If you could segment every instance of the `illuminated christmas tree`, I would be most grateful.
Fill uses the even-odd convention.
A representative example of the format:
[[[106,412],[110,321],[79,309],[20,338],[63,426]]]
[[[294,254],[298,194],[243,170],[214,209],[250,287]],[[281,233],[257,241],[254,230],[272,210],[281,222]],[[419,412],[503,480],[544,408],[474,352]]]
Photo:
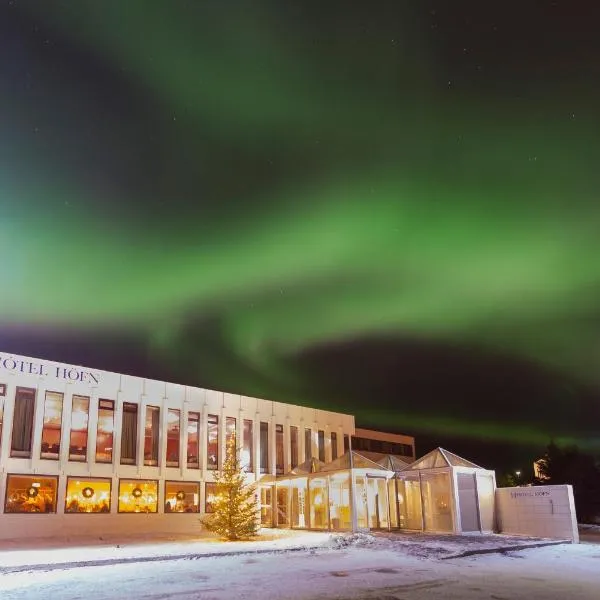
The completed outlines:
[[[222,470],[215,475],[215,498],[213,502],[213,513],[203,521],[207,529],[230,541],[250,538],[257,535],[259,527],[258,508],[255,486],[247,484],[236,445],[235,436],[231,436],[227,444],[226,457]]]

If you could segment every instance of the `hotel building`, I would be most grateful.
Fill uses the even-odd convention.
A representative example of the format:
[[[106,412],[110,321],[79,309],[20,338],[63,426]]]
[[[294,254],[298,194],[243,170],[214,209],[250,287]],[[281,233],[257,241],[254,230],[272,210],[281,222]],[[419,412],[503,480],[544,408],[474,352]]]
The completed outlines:
[[[102,371],[14,355],[0,354],[0,539],[70,535],[200,533],[202,513],[210,513],[215,491],[214,474],[222,467],[227,441],[235,437],[249,482],[256,483],[262,526],[339,530],[398,527],[437,530],[434,524],[443,522],[446,530],[461,531],[457,477],[452,464],[436,465],[437,473],[423,475],[414,460],[414,438],[355,429],[354,417],[350,415]],[[465,460],[461,468],[476,482],[490,473]],[[352,439],[365,446],[371,441],[373,450],[354,451]],[[438,510],[446,510],[449,518],[440,521]],[[492,528],[478,520],[479,531]],[[417,467],[402,478],[403,469]]]

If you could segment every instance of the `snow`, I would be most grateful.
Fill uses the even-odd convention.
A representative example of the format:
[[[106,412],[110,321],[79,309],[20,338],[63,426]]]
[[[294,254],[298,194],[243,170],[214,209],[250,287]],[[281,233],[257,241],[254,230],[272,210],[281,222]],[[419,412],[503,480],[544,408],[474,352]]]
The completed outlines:
[[[155,600],[178,599],[262,599],[269,598],[315,600],[319,598],[345,600],[360,598],[375,600],[441,598],[453,600],[488,598],[499,600],[526,598],[530,600],[552,599],[597,600],[600,587],[600,544],[565,544],[463,557],[455,556],[466,549],[501,547],[508,541],[504,536],[483,536],[464,538],[453,536],[411,536],[399,534],[357,534],[342,536],[307,532],[293,536],[280,536],[273,540],[247,543],[245,554],[227,555],[212,553],[209,558],[191,554],[186,558],[171,560],[45,571],[7,573],[0,575],[0,599],[5,600],[32,600],[54,598],[65,600],[108,600],[131,597]],[[211,550],[219,546],[230,552],[232,545],[202,541]],[[317,547],[303,551],[285,551],[284,546],[295,548],[303,545]],[[187,547],[195,542],[174,542],[172,548]],[[147,550],[157,545],[165,553],[165,544],[143,545]],[[518,538],[514,543],[529,544],[533,540]],[[258,553],[270,547],[279,552]]]

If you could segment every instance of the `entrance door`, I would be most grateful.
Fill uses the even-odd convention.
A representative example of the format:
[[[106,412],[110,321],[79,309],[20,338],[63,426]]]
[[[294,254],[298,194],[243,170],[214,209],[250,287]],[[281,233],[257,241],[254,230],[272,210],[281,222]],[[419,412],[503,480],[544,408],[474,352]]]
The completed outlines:
[[[388,494],[386,478],[377,477],[367,477],[367,501],[369,528],[375,529],[389,528]]]
[[[277,485],[276,492],[276,506],[277,510],[276,517],[276,523],[278,527],[289,527],[290,525],[288,510],[288,500],[289,490],[288,486]]]
[[[457,473],[457,477],[460,517],[461,519],[461,527],[463,532],[469,532],[480,531],[479,515],[477,499],[475,475],[467,473]]]
[[[272,499],[272,487],[260,486],[260,502],[261,524],[264,527],[273,527]]]

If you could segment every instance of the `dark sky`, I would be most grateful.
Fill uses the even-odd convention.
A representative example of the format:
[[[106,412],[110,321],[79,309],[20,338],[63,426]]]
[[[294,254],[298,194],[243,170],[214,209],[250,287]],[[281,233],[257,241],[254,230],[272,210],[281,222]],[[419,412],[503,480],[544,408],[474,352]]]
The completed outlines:
[[[520,468],[551,438],[600,449],[600,174],[600,38],[593,3],[576,1],[454,2],[200,2],[189,0],[0,1],[0,249],[1,253],[0,350],[355,413],[358,424],[415,434],[419,452],[439,444],[498,470]]]

